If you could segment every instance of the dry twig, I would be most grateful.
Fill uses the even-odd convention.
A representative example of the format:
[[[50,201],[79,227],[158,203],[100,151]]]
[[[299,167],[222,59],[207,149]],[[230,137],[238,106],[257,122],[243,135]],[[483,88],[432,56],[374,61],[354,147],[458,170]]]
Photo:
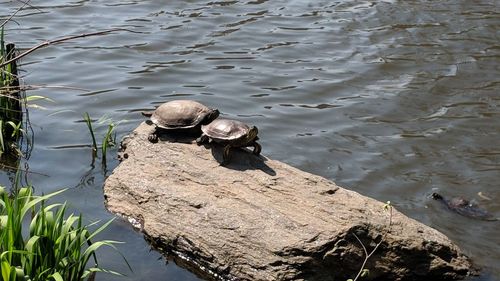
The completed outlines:
[[[365,254],[365,258],[359,271],[355,278],[354,277],[353,281],[357,281],[358,279],[362,274],[365,269],[366,264],[368,260],[375,252],[382,243],[383,242],[385,237],[390,231],[392,224],[392,207],[389,201],[384,205],[384,209],[389,210],[389,222],[387,230],[383,235],[380,240],[369,254],[365,246],[355,233],[353,233],[353,235],[361,245]]]
[[[81,38],[100,35],[104,35],[110,33],[118,31],[131,31],[127,29],[115,28],[117,29],[113,29],[102,31],[90,33],[85,33],[77,35],[69,36],[44,42],[37,45],[25,51],[13,58],[4,62],[0,63],[0,67],[2,67],[9,64],[14,61],[16,61],[33,52],[41,48],[71,40]]]

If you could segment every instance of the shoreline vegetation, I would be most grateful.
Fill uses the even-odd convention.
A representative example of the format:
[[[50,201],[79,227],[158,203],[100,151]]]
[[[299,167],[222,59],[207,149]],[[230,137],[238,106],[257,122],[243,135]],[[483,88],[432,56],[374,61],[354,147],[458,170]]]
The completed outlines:
[[[16,56],[15,44],[11,43],[6,44],[4,40],[4,28],[2,27],[0,31],[0,117],[0,154],[17,152],[18,148],[16,144],[23,132],[22,125],[23,116],[22,107],[22,100],[25,100],[23,96],[24,92],[20,91],[18,75],[17,60],[13,60]]]
[[[13,43],[6,43],[5,27],[19,11],[29,4],[28,0],[6,19],[1,21],[0,28],[0,167],[15,174],[12,178],[12,186],[9,190],[0,184],[0,260],[1,268],[0,281],[25,280],[37,281],[48,280],[94,280],[96,272],[102,272],[119,275],[120,273],[99,267],[96,251],[103,246],[110,247],[119,253],[115,245],[121,242],[109,240],[94,241],[96,235],[102,232],[113,220],[98,226],[99,222],[84,224],[82,215],[68,214],[66,203],[54,203],[52,198],[66,190],[65,189],[42,196],[33,195],[33,186],[21,183],[21,159],[28,160],[33,142],[27,107],[27,101],[46,98],[38,96],[26,97],[25,90],[30,88],[22,86],[18,72],[18,61],[38,49],[75,39],[108,34],[125,29],[114,29],[68,36],[43,42],[21,52],[17,51]],[[114,127],[111,123],[101,145],[103,166],[106,160],[106,148],[115,143],[111,135]],[[96,155],[97,146],[93,145],[93,155]],[[123,254],[124,263],[132,270]],[[29,182],[26,175],[25,181]]]
[[[50,280],[94,280],[96,272],[103,272],[120,275],[120,273],[100,268],[95,252],[103,245],[117,250],[114,245],[121,242],[109,240],[93,241],[96,235],[103,231],[113,220],[108,221],[93,231],[88,229],[98,223],[84,225],[82,215],[67,214],[67,208],[66,203],[55,203],[49,204],[49,199],[65,191],[61,190],[44,196],[34,196],[32,186],[18,188],[10,194],[4,188],[0,186],[0,254],[1,272],[0,281],[23,280],[41,281]],[[93,260],[94,266],[88,267],[88,263]],[[29,225],[29,232],[24,229]]]

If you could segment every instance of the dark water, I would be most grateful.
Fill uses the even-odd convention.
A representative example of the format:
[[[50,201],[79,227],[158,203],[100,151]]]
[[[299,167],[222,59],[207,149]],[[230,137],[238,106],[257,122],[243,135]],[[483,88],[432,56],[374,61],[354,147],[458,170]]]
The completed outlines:
[[[99,160],[91,167],[90,138],[81,116],[86,111],[96,118],[105,116],[117,122],[118,139],[135,128],[143,119],[137,111],[177,98],[195,99],[222,111],[226,116],[258,125],[265,155],[330,179],[345,187],[383,201],[389,200],[405,214],[445,233],[480,265],[489,268],[490,275],[482,280],[500,280],[500,224],[472,220],[449,212],[427,196],[436,191],[448,196],[459,195],[472,199],[500,218],[500,5],[497,1],[305,1],[295,0],[197,1],[131,1],[109,0],[81,1],[45,0],[31,3],[38,8],[23,9],[7,29],[8,40],[24,48],[61,36],[123,27],[132,31],[78,40],[43,49],[23,59],[24,81],[31,85],[69,86],[86,89],[90,92],[67,89],[45,88],[27,94],[49,97],[54,102],[36,102],[45,109],[32,108],[30,114],[35,136],[35,147],[28,162],[30,171],[44,174],[29,174],[37,191],[46,193],[68,186],[63,198],[89,221],[113,218],[103,207],[102,183],[106,173]],[[195,276],[171,263],[167,265],[125,222],[115,221],[104,237],[127,242],[119,247],[134,268],[134,273],[129,273],[119,256],[111,252],[102,252],[103,266],[128,274],[125,278],[101,275],[98,280],[196,280]],[[1,16],[12,13],[21,3],[3,0],[0,4]],[[115,158],[108,162],[108,171],[118,164]],[[97,127],[97,135],[103,136],[106,125]]]

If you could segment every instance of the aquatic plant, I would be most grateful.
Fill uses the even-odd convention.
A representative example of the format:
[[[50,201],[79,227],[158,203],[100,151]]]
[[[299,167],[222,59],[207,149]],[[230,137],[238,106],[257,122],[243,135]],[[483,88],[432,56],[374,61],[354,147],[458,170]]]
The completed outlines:
[[[103,163],[106,163],[107,148],[110,147],[112,147],[116,144],[115,139],[112,134],[113,134],[115,126],[113,122],[108,125],[108,129],[105,135],[104,136],[102,143],[102,159]]]
[[[32,186],[19,188],[15,183],[11,195],[4,187],[0,187],[0,281],[22,280],[39,281],[53,280],[58,281],[68,280],[69,281],[86,279],[93,280],[96,272],[118,273],[101,268],[97,261],[96,251],[103,246],[111,247],[116,250],[115,245],[120,242],[110,240],[92,241],[113,221],[111,220],[99,227],[95,223],[85,224],[81,215],[67,214],[68,209],[66,203],[58,203],[48,204],[48,200],[65,190],[58,191],[44,196],[34,196]],[[31,1],[27,0],[24,4],[0,24],[0,155],[16,146],[19,138],[26,134],[27,112],[25,103],[31,98],[26,98],[20,85],[17,73],[17,61],[23,57],[41,48],[66,41],[91,36],[102,35],[123,29],[115,29],[70,36],[43,42],[28,49],[21,53],[17,53],[13,44],[6,44],[4,40],[4,26]],[[107,141],[106,148],[111,144],[112,126],[105,137]],[[31,99],[44,98],[39,96],[32,96]],[[94,147],[97,147],[94,135]],[[93,260],[93,265],[89,265]],[[125,259],[126,264],[130,267]]]
[[[22,115],[21,104],[22,94],[19,87],[19,82],[17,74],[17,65],[15,59],[9,63],[3,63],[15,57],[15,49],[14,44],[5,44],[4,37],[4,29],[2,25],[0,32],[0,64],[3,64],[0,68],[0,154],[1,154],[7,151],[17,151],[16,143],[19,138],[25,132],[22,128]]]
[[[23,113],[27,119],[27,111],[22,112],[22,106],[27,100],[19,85],[19,81],[17,73],[17,61],[31,53],[39,49],[71,40],[82,38],[109,34],[118,31],[126,31],[126,29],[119,28],[68,36],[56,39],[45,41],[32,47],[21,53],[17,54],[13,44],[5,44],[4,37],[4,26],[20,11],[31,1],[28,0],[6,19],[0,25],[0,121],[0,155],[10,150],[21,153],[16,144],[20,136],[26,133],[22,128],[23,120]],[[25,127],[29,127],[29,121],[24,119]],[[28,144],[28,153],[30,148]]]
[[[1,272],[0,281],[21,280],[43,281],[48,280],[80,280],[92,277],[97,272],[106,272],[119,275],[119,273],[103,269],[98,265],[96,252],[100,247],[107,246],[116,250],[115,244],[120,242],[110,240],[92,241],[96,235],[103,231],[113,220],[109,221],[93,231],[89,230],[94,224],[84,225],[82,216],[66,215],[67,209],[66,203],[56,203],[47,205],[47,200],[65,191],[61,190],[44,196],[34,196],[32,188],[29,186],[17,189],[11,196],[4,188],[0,186],[0,254]],[[94,260],[94,266],[86,267],[90,260]],[[23,229],[29,221],[29,232]],[[31,220],[27,221],[27,214],[31,214]]]
[[[104,166],[106,163],[106,159],[107,151],[108,147],[112,147],[115,146],[115,141],[116,137],[113,136],[114,130],[116,126],[111,119],[104,117],[101,118],[96,122],[100,124],[108,123],[106,132],[104,136],[100,148],[96,141],[95,133],[92,121],[89,114],[86,112],[83,117],[86,124],[89,130],[92,140],[92,145],[93,157],[97,157],[97,152],[101,147],[101,157]]]
[[[92,145],[93,157],[96,157],[98,148],[95,136],[94,131],[92,124],[92,121],[88,113],[86,112],[85,112],[83,117],[86,124],[90,133],[92,140]]]

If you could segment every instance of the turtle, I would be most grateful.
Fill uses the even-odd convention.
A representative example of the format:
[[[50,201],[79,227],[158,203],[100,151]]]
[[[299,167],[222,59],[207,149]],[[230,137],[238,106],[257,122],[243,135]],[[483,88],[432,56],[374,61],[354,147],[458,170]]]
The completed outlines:
[[[441,195],[437,193],[432,193],[430,198],[440,201],[445,204],[447,208],[463,216],[475,219],[483,220],[488,221],[496,221],[499,220],[487,211],[473,204],[468,200],[461,197],[454,197],[450,199],[446,199]]]
[[[162,104],[153,111],[141,113],[145,116],[150,117],[150,121],[149,124],[155,125],[155,130],[148,136],[148,140],[153,143],[158,142],[158,134],[160,130],[173,131],[178,131],[201,134],[201,125],[208,124],[219,116],[219,111],[216,109],[211,109],[200,103],[192,100],[173,100]]]
[[[196,141],[199,146],[204,143],[213,141],[224,145],[223,158],[222,164],[228,164],[231,157],[231,150],[232,148],[253,146],[253,155],[259,155],[261,151],[261,145],[257,143],[258,137],[258,130],[256,126],[250,126],[240,121],[229,119],[219,118],[206,125],[201,126],[202,134]]]

